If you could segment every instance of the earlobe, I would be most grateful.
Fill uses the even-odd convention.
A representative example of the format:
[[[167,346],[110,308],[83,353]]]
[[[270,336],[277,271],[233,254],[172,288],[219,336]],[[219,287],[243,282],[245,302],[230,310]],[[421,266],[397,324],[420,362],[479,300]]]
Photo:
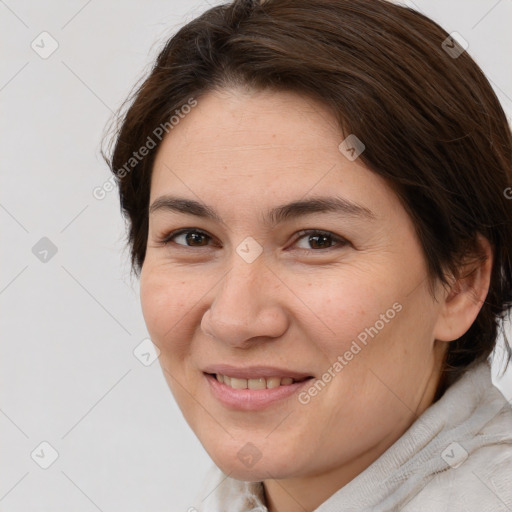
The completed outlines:
[[[434,333],[435,339],[448,342],[458,339],[467,332],[476,319],[487,296],[490,283],[493,257],[491,245],[487,239],[478,234],[477,240],[481,253],[481,257],[473,257],[460,269],[458,279],[453,278],[449,287],[443,290],[444,296],[442,300],[442,305]]]

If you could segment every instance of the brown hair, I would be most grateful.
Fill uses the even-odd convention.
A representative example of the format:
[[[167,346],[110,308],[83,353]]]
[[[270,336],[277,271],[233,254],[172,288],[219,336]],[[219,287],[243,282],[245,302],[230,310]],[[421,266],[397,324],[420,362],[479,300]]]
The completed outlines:
[[[471,57],[453,42],[439,25],[416,11],[381,0],[236,0],[230,4],[215,6],[183,27],[167,41],[148,77],[126,100],[127,112],[119,114],[120,128],[116,130],[111,157],[105,156],[118,182],[122,212],[127,218],[132,267],[138,276],[145,257],[148,229],[148,208],[152,167],[159,142],[156,127],[172,128],[168,118],[187,103],[215,89],[236,86],[258,89],[290,90],[320,100],[330,108],[345,136],[354,133],[367,147],[360,157],[366,166],[389,182],[414,222],[426,259],[431,284],[437,278],[448,284],[447,273],[457,276],[463,262],[469,257],[483,258],[476,238],[479,233],[489,240],[495,253],[489,292],[478,316],[468,331],[449,345],[444,366],[445,371],[436,399],[469,367],[486,359],[495,348],[499,326],[512,304],[512,202],[506,197],[512,183],[512,136],[503,109],[483,73]],[[151,139],[156,146],[144,158],[133,160],[133,154]],[[449,53],[454,46],[462,54]],[[512,352],[505,338],[509,359]]]

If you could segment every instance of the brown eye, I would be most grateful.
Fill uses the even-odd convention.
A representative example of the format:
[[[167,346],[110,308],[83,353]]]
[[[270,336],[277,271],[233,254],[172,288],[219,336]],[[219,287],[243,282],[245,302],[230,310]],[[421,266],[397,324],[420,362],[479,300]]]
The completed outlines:
[[[182,229],[171,233],[164,237],[161,241],[164,245],[171,241],[179,245],[187,247],[203,247],[208,245],[208,241],[212,238],[204,232],[193,229]]]
[[[323,249],[328,249],[336,245],[343,246],[347,244],[347,241],[329,232],[324,231],[312,230],[301,231],[301,236],[297,239],[296,243],[301,240],[305,240],[309,247],[301,247],[301,249],[308,250],[313,250],[317,251]]]

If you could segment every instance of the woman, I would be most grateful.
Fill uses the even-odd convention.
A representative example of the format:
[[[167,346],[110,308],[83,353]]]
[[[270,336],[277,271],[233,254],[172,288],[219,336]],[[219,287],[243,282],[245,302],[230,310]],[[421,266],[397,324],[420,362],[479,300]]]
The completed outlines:
[[[512,205],[506,195],[512,183],[512,137],[503,110],[480,69],[457,41],[424,15],[381,0],[269,0],[262,3],[239,0],[213,8],[181,29],[164,47],[146,81],[135,92],[122,118],[109,164],[118,179],[122,209],[128,220],[133,269],[140,277],[142,311],[167,382],[185,418],[216,465],[195,510],[292,512],[299,511],[503,511],[512,509],[512,409],[492,383],[488,359],[495,346],[501,322],[512,303]]]

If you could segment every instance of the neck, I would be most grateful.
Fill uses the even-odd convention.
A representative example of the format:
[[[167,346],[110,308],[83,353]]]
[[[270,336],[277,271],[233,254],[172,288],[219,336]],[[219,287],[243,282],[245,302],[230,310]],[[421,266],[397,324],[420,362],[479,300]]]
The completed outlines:
[[[264,480],[265,501],[269,512],[312,512],[320,505],[364,470],[390,446],[395,442],[395,438],[382,440],[377,446],[372,447],[358,458],[325,473],[283,480]]]

